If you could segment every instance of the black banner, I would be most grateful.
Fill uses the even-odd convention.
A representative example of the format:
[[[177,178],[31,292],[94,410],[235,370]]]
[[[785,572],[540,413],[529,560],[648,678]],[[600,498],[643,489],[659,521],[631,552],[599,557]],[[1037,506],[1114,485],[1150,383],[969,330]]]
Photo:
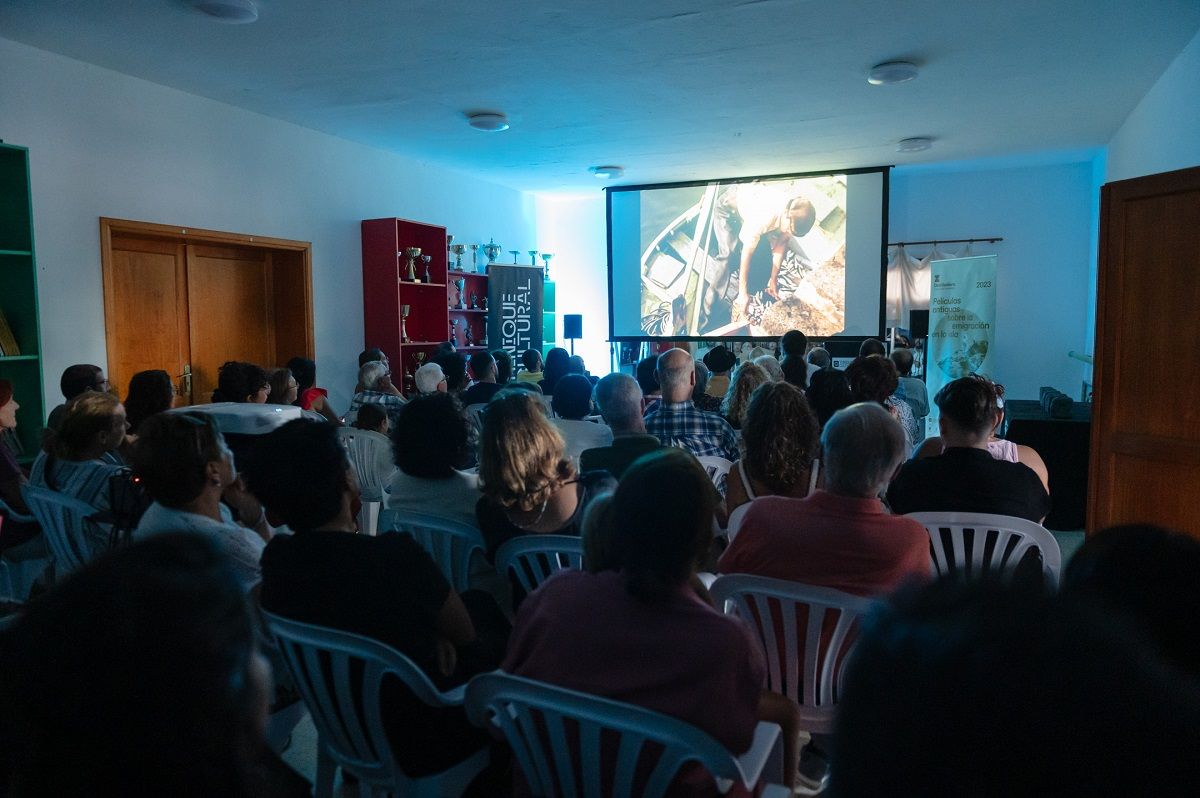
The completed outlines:
[[[517,358],[527,349],[542,350],[543,340],[542,318],[543,306],[543,270],[539,267],[493,264],[488,267],[489,314],[487,328],[488,344],[491,349],[504,349]]]

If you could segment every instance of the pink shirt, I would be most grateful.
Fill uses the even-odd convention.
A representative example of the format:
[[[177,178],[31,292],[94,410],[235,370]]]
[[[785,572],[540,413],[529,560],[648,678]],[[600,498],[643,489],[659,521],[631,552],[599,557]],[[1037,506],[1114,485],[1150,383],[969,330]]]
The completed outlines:
[[[890,592],[910,578],[926,581],[931,577],[930,543],[925,527],[912,519],[888,514],[879,499],[846,497],[819,490],[803,499],[769,496],[753,500],[742,521],[739,533],[721,557],[717,569],[722,573],[748,573],[831,588],[856,595],[870,597]]]

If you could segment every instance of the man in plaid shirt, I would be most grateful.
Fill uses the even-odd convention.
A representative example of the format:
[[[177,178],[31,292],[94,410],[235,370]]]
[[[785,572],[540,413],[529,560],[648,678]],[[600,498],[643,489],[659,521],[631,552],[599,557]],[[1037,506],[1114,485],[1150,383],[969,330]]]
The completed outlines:
[[[353,424],[361,405],[372,403],[381,405],[387,414],[390,423],[394,425],[398,414],[405,401],[390,380],[390,368],[382,361],[370,361],[361,366],[359,372],[359,383],[365,388],[353,396],[351,404],[345,418],[346,424]]]
[[[683,448],[698,456],[718,456],[735,462],[739,455],[737,434],[727,421],[716,413],[702,411],[695,407],[692,397],[696,377],[693,358],[686,350],[675,348],[659,356],[656,374],[662,391],[662,402],[645,420],[646,432],[657,437],[665,445]]]

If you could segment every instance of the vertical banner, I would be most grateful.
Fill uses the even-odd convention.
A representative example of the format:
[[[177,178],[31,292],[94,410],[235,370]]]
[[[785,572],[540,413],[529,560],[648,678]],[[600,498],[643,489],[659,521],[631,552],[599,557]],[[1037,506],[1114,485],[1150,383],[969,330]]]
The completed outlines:
[[[489,312],[487,318],[487,340],[491,348],[502,348],[517,358],[527,349],[542,350],[543,270],[537,267],[493,264],[488,267]]]
[[[931,262],[928,356],[926,384],[931,401],[928,428],[932,434],[937,428],[938,409],[931,400],[939,389],[949,382],[973,373],[990,375],[995,341],[996,276],[996,255],[985,256],[937,260]]]

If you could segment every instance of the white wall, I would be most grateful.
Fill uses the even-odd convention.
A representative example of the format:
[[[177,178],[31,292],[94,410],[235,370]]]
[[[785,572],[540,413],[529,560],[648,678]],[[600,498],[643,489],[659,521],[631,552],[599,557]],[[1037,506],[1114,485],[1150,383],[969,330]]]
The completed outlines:
[[[1200,31],[1195,36],[1141,100],[1110,140],[1108,151],[1108,180],[1113,181],[1200,165]]]
[[[1076,398],[1087,367],[1067,357],[1068,350],[1089,351],[1088,308],[1094,294],[1094,276],[1091,266],[1095,230],[1093,161],[993,168],[986,164],[896,168],[891,184],[889,241],[999,236],[1005,238],[992,249],[978,247],[974,254],[999,254],[996,332],[996,369],[993,378],[1006,385],[1009,397],[1021,399],[1037,398],[1038,387],[1049,384]]]
[[[103,216],[312,241],[315,332],[319,384],[329,387],[335,408],[347,407],[363,342],[359,220],[394,215],[446,226],[459,242],[486,242],[491,235],[511,249],[537,247],[533,200],[520,192],[5,40],[0,38],[0,139],[30,148],[47,407],[61,401],[57,385],[62,369],[76,361],[106,365],[98,219]]]

